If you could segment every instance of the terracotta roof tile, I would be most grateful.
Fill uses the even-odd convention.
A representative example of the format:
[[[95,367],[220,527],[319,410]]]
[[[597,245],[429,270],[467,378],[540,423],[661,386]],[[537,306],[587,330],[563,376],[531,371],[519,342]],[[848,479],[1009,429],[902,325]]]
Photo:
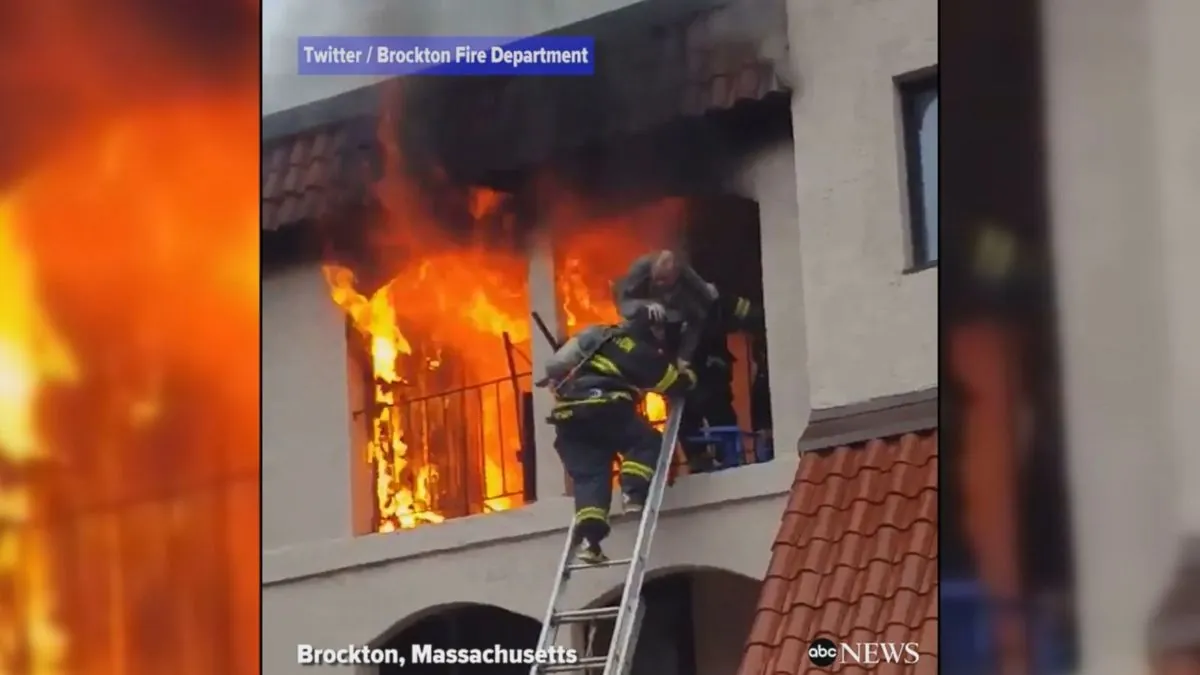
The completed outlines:
[[[918,642],[923,657],[918,665],[883,664],[870,670],[873,674],[920,675],[937,673],[937,467],[938,439],[936,431],[871,441],[858,445],[804,453],[781,524],[738,675],[793,675],[830,672],[809,665],[806,653],[810,641],[819,636],[850,642]],[[863,669],[842,664],[832,671],[846,674],[865,673]]]

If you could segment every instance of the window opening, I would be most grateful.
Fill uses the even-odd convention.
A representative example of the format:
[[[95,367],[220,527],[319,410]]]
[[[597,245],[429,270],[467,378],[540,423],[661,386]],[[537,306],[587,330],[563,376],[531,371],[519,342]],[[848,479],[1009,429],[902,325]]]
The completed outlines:
[[[914,267],[928,266],[938,262],[939,190],[938,168],[939,164],[939,100],[938,77],[935,73],[909,82],[902,83],[900,87],[903,126],[911,244]]]

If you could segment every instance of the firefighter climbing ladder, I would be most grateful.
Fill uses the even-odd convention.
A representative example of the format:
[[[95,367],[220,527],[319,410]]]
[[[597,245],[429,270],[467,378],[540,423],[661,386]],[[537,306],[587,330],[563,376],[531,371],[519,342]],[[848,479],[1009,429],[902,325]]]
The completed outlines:
[[[596,620],[614,619],[611,641],[606,655],[583,657],[575,664],[539,664],[532,667],[530,675],[576,672],[600,672],[604,675],[628,675],[631,669],[639,631],[644,613],[641,594],[648,559],[680,426],[683,400],[672,402],[663,435],[663,442],[654,476],[640,521],[631,557],[624,559],[613,559],[599,565],[575,562],[574,521],[569,529],[538,643],[538,649],[549,649],[555,645],[558,631],[562,626],[585,624]],[[572,575],[615,566],[628,566],[620,602],[617,606],[577,610],[559,610],[558,605],[562,592]]]

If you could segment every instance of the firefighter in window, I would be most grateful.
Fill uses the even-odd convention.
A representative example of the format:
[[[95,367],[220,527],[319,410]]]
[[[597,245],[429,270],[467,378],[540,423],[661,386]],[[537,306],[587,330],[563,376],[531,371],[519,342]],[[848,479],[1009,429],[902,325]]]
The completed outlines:
[[[706,316],[699,325],[699,337],[696,350],[691,360],[698,378],[697,385],[688,395],[683,409],[680,432],[680,437],[690,473],[703,473],[719,468],[706,442],[700,439],[703,429],[711,427],[737,427],[739,422],[734,404],[733,383],[733,368],[736,361],[728,346],[729,334],[739,331],[759,329],[764,319],[761,310],[744,297],[720,295],[712,304]]]
[[[611,466],[618,453],[622,453],[619,478],[626,513],[640,513],[645,505],[663,439],[638,410],[644,391],[655,391],[669,398],[683,395],[696,384],[695,374],[665,351],[666,330],[660,316],[643,308],[635,312],[633,318],[615,326],[592,326],[569,340],[549,359],[544,376],[537,384],[552,387],[556,398],[549,420],[556,427],[556,449],[573,484],[575,503],[575,533],[578,561],[594,565],[608,560],[600,547],[609,532],[609,510],[612,489]]]

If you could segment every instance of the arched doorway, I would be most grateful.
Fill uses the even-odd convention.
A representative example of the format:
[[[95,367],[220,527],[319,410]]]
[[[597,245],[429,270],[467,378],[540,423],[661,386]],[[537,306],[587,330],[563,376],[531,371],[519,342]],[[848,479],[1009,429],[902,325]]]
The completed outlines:
[[[723,570],[699,569],[671,573],[648,580],[643,589],[646,611],[635,653],[632,675],[726,675],[736,671],[741,659],[761,589],[761,581]],[[586,650],[589,643],[593,654],[606,654],[611,639],[613,621],[597,622],[587,629],[590,639],[581,640]],[[595,606],[613,606],[619,602],[620,587],[597,602]]]
[[[378,646],[385,648],[395,648],[405,655],[411,655],[412,646],[428,644],[435,648],[448,649],[481,649],[499,645],[506,648],[535,648],[540,630],[539,621],[491,605],[462,605],[436,612],[422,618]],[[530,666],[514,665],[498,665],[418,664],[410,663],[402,667],[391,665],[380,666],[379,675],[527,675]]]

